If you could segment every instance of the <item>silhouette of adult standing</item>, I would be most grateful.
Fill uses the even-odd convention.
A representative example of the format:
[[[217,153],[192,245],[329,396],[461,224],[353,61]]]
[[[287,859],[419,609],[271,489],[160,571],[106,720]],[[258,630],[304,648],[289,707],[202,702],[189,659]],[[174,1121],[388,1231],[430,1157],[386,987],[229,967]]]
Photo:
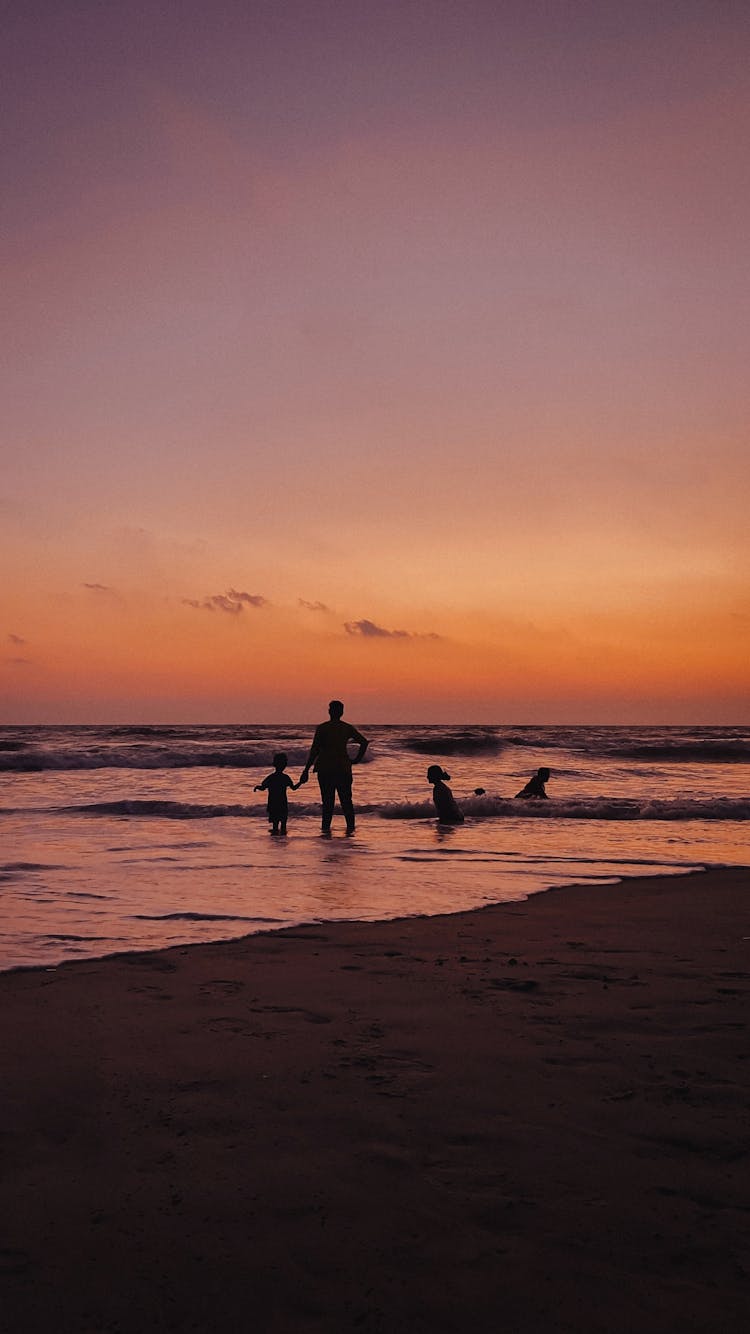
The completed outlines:
[[[347,835],[353,834],[355,827],[355,816],[352,798],[352,765],[360,763],[370,742],[350,724],[343,720],[344,704],[338,700],[332,700],[329,704],[329,721],[317,725],[309,753],[299,780],[300,784],[307,782],[311,766],[317,773],[321,793],[322,811],[322,832],[327,835],[330,831],[336,794],[345,817]],[[347,746],[350,741],[356,742],[359,748],[357,753],[352,759],[348,753]]]

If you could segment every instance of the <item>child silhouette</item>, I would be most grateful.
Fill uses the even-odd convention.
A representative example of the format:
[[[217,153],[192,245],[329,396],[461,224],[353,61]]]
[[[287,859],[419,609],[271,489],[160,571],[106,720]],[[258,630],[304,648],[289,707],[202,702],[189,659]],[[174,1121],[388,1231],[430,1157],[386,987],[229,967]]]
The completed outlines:
[[[300,785],[294,783],[289,775],[284,772],[288,762],[287,753],[279,752],[273,756],[274,771],[266,776],[260,784],[255,786],[254,791],[266,791],[268,795],[267,809],[272,835],[286,835],[287,831],[288,803],[287,796],[288,789],[297,790]]]
[[[550,777],[550,770],[545,767],[540,767],[537,772],[521,790],[516,794],[516,798],[547,798],[548,794],[546,793],[545,786]]]
[[[450,775],[438,765],[431,765],[427,772],[427,781],[433,784],[433,799],[439,823],[452,824],[464,823],[464,817],[456,803],[451,790],[444,781],[450,779]]]

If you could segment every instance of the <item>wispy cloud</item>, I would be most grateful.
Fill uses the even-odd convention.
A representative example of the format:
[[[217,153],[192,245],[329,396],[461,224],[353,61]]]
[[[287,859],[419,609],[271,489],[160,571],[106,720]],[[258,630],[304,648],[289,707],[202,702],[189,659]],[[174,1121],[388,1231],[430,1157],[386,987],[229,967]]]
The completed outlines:
[[[320,601],[312,601],[299,597],[298,602],[299,606],[311,612],[330,613],[331,609],[327,605]]]
[[[399,629],[391,630],[378,625],[369,619],[364,618],[357,621],[346,622],[344,627],[347,634],[367,638],[383,638],[405,640],[403,639],[416,640],[420,639],[437,640],[442,637],[435,633],[419,633]]]
[[[24,657],[10,657],[6,658],[7,663],[8,662],[15,665],[31,665],[31,659]]]
[[[84,581],[81,586],[92,594],[95,599],[103,603],[108,602],[116,604],[123,604],[124,600],[123,596],[115,587],[96,581]]]
[[[226,593],[213,595],[200,599],[182,599],[183,604],[198,610],[204,610],[212,612],[219,611],[233,615],[237,615],[243,612],[246,605],[257,609],[268,605],[267,599],[261,595],[248,593],[230,588]]]
[[[26,639],[14,633],[10,633],[8,636],[8,640],[15,645],[20,646],[24,645],[28,642]]]
[[[88,589],[97,598],[111,598],[117,602],[123,602],[123,595],[109,584],[91,583],[87,583],[84,579],[83,587]]]

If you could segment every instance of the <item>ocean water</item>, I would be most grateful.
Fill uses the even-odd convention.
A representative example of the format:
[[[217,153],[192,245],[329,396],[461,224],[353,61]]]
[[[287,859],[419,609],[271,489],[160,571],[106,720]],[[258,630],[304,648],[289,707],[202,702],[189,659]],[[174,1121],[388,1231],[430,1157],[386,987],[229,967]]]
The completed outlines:
[[[0,727],[0,968],[55,965],[64,960],[231,937],[302,922],[443,913],[526,896],[553,886],[586,880],[605,888],[625,875],[678,873],[702,866],[747,865],[750,812],[750,730],[746,728],[520,727],[368,726],[355,720],[372,742],[364,764],[354,769],[357,833],[347,840],[338,812],[331,839],[321,839],[317,782],[291,794],[287,838],[269,837],[264,797],[252,789],[270,769],[273,751],[284,749],[295,782],[311,741],[313,726],[192,726]],[[426,768],[437,761],[447,769],[466,823],[441,829],[434,819]],[[541,764],[551,769],[547,801],[516,801],[512,796]]]

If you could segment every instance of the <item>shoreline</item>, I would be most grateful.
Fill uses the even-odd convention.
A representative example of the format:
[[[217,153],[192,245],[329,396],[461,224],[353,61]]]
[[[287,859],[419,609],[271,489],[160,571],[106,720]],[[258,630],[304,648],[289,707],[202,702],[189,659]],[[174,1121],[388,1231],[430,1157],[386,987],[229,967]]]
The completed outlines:
[[[135,946],[131,949],[120,949],[100,955],[84,955],[60,959],[55,962],[14,963],[0,966],[0,978],[21,973],[49,973],[61,968],[120,960],[136,955],[189,950],[212,945],[235,944],[258,935],[271,935],[308,928],[315,929],[360,924],[370,926],[385,925],[391,923],[428,920],[432,918],[454,917],[525,902],[540,895],[577,888],[605,889],[618,886],[631,880],[672,878],[746,869],[742,864],[704,864],[694,863],[676,864],[669,871],[662,866],[651,875],[614,875],[584,882],[573,880],[564,884],[546,885],[537,889],[530,889],[524,898],[500,899],[463,908],[450,909],[442,913],[416,913],[411,915],[377,918],[314,918],[272,926],[264,926],[253,932],[245,932],[235,935],[147,947]]]
[[[570,1334],[734,1330],[748,1326],[750,1253],[742,1240],[749,1208],[747,1001],[750,997],[750,867],[620,879],[616,884],[554,887],[521,900],[432,917],[314,923],[225,940],[14,969],[0,974],[2,1041],[8,1073],[0,1123],[8,1153],[2,1188],[0,1256],[8,1331],[205,1330],[256,1327],[264,1331],[566,1331]]]

